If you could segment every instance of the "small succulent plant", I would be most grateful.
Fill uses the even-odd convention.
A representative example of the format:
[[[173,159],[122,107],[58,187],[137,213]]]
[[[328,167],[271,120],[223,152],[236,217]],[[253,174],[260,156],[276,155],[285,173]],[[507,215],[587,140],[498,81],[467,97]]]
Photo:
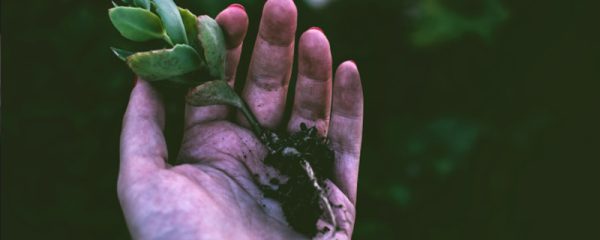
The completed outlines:
[[[120,6],[114,3],[114,7],[109,10],[110,20],[123,37],[133,41],[140,42],[152,40],[163,40],[170,48],[136,52],[115,48],[111,48],[115,55],[124,61],[134,73],[143,79],[151,82],[162,81],[168,81],[176,84],[197,85],[187,97],[187,103],[196,106],[202,106],[220,104],[226,104],[240,109],[248,119],[257,135],[262,133],[260,126],[241,98],[227,84],[224,80],[224,71],[226,50],[224,34],[222,30],[214,19],[205,15],[198,17],[188,10],[178,7],[173,0],[121,0],[127,6]],[[208,73],[212,81],[201,81],[195,77],[198,72]]]

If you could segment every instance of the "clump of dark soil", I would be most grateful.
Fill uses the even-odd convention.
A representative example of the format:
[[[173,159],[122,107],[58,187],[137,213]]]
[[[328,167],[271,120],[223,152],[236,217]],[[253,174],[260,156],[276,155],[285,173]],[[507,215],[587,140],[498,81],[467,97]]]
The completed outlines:
[[[280,135],[266,130],[261,137],[270,152],[264,163],[273,167],[289,179],[284,183],[275,178],[271,179],[271,184],[277,186],[276,190],[267,186],[263,187],[265,196],[279,201],[289,224],[299,232],[312,237],[316,235],[317,231],[316,222],[322,215],[331,220],[335,227],[331,205],[327,198],[324,180],[331,177],[333,170],[334,153],[329,149],[327,139],[319,136],[315,127],[307,128],[305,124],[301,124],[301,130],[291,135]]]

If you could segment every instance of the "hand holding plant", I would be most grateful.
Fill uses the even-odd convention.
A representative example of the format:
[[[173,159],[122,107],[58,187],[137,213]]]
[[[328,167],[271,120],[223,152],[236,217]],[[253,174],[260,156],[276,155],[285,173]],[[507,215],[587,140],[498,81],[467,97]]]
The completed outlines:
[[[124,120],[121,142],[121,164],[118,190],[124,213],[133,237],[137,239],[167,238],[174,239],[291,239],[309,236],[308,230],[291,226],[281,203],[264,194],[270,190],[264,188],[281,186],[287,179],[272,167],[278,163],[265,164],[265,158],[273,155],[270,151],[297,156],[294,151],[304,146],[321,146],[318,137],[311,137],[312,145],[296,141],[297,147],[277,149],[276,145],[268,146],[264,138],[271,136],[271,131],[286,126],[289,132],[326,137],[334,153],[328,179],[318,182],[331,206],[331,214],[321,214],[314,226],[319,238],[349,239],[351,235],[354,223],[357,179],[362,127],[362,91],[357,68],[353,62],[345,62],[339,66],[332,82],[332,61],[328,42],[324,34],[316,29],[307,30],[299,40],[298,77],[291,119],[284,126],[282,120],[293,58],[296,23],[296,8],[291,0],[269,0],[265,6],[246,84],[240,98],[228,87],[234,84],[235,74],[248,24],[248,17],[242,7],[231,6],[216,16],[214,32],[222,32],[223,53],[202,43],[202,25],[198,28],[198,44],[190,43],[189,34],[163,32],[154,24],[155,31],[143,37],[131,37],[139,40],[149,37],[164,39],[171,49],[131,54],[121,50],[116,51],[141,78],[134,87]],[[188,102],[198,106],[187,105],[184,139],[178,158],[185,164],[170,167],[166,162],[166,145],[162,132],[164,125],[164,105],[149,81],[170,81],[198,86],[188,95]],[[159,13],[163,30],[167,24],[155,5],[162,1],[133,1],[137,8]],[[193,72],[207,70],[214,81],[206,83],[200,79],[187,79]],[[235,115],[232,108],[214,104],[226,104],[239,108],[244,115]],[[280,143],[287,146],[294,140],[293,135]],[[302,123],[316,128],[301,128]],[[223,65],[218,64],[219,56],[223,57]],[[164,71],[160,69],[179,69]]]

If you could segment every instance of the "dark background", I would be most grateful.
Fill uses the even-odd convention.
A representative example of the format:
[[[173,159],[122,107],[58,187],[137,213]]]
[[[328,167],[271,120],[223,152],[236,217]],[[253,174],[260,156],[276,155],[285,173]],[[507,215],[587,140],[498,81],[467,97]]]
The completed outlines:
[[[355,59],[361,71],[365,94],[365,119],[355,239],[600,239],[600,170],[599,143],[600,106],[600,9],[594,1],[406,0],[338,0],[318,8],[306,1],[296,0],[299,11],[299,32],[315,25],[323,28],[330,40],[335,64],[347,59]],[[121,38],[106,17],[111,1],[85,0],[24,1],[2,0],[1,12],[2,68],[1,177],[1,239],[129,239],[116,194],[120,124],[134,76],[109,50],[109,46],[125,47],[133,45]],[[176,152],[181,136],[183,98],[174,94],[168,98],[168,123],[166,133],[171,153]],[[243,81],[264,0],[242,0],[251,19],[240,70]],[[233,1],[201,0],[179,0],[179,4],[197,13],[214,15]]]

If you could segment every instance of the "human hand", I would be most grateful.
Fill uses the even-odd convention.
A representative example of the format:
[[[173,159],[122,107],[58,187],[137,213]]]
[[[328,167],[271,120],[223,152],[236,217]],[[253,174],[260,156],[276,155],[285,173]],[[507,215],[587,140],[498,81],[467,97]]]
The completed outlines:
[[[267,184],[273,171],[262,163],[268,152],[260,141],[249,129],[242,116],[233,114],[233,110],[225,106],[196,107],[186,106],[184,139],[179,154],[180,165],[171,166],[166,163],[167,149],[162,130],[165,124],[163,102],[149,83],[140,79],[132,91],[130,101],[124,117],[121,139],[121,160],[118,187],[118,195],[132,236],[136,239],[287,239],[306,238],[288,226],[278,202],[263,197],[259,184]],[[299,39],[298,73],[295,96],[291,119],[287,124],[287,131],[298,132],[300,123],[316,126],[320,134],[329,138],[335,154],[334,180],[327,182],[329,200],[335,205],[334,214],[339,227],[335,232],[335,239],[349,239],[352,233],[355,215],[356,189],[362,130],[363,104],[362,89],[356,65],[349,60],[338,67],[332,89],[332,62],[329,44],[324,34],[317,29],[308,29]],[[292,0],[268,0],[265,5],[246,83],[242,95],[262,125],[273,130],[281,127],[293,59],[297,12]],[[226,79],[233,85],[236,71],[248,25],[248,18],[242,7],[230,6],[219,14],[216,19],[224,31],[227,41]],[[325,217],[318,222],[319,229],[330,225]],[[332,236],[319,235],[318,239]]]

